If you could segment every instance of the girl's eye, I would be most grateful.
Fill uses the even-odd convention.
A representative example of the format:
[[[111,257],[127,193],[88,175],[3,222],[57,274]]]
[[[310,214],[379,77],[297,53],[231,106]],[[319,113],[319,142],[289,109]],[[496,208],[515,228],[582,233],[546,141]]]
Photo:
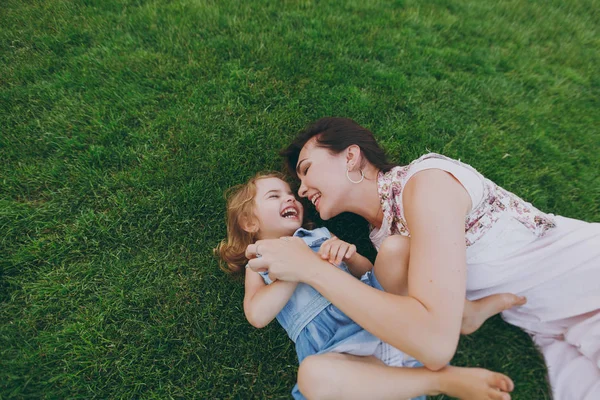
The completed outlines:
[[[280,196],[276,194],[272,194],[268,197],[271,198],[277,198]]]

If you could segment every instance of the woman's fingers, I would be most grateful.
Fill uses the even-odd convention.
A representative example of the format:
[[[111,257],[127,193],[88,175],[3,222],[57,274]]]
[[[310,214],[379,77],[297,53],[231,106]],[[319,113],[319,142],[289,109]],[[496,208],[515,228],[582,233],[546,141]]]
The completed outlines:
[[[283,237],[279,239],[259,240],[255,244],[247,246],[246,253],[249,260],[248,267],[257,272],[268,271],[270,278],[287,281],[303,281],[309,276],[313,275],[317,268],[322,268],[321,260],[306,244],[303,239],[296,237]]]
[[[269,267],[267,260],[261,257],[262,258],[254,258],[249,260],[248,263],[248,268],[249,268],[256,272],[264,272],[268,271]]]
[[[261,257],[265,254],[272,250],[274,245],[281,241],[278,239],[270,239],[268,240],[259,240],[254,243],[247,246],[245,254],[246,258],[250,260]]]
[[[258,252],[258,242],[256,243],[254,243],[247,246],[245,253],[246,258],[249,260],[256,258],[259,253]]]

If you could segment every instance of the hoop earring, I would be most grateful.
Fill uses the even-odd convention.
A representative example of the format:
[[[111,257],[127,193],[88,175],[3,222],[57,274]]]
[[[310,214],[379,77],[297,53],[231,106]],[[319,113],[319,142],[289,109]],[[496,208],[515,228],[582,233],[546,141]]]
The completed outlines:
[[[349,175],[349,170],[346,170],[346,175],[348,180],[353,183],[356,184],[357,184],[361,183],[364,179],[364,173],[362,169],[359,169],[361,176],[361,178],[357,181],[352,180]]]

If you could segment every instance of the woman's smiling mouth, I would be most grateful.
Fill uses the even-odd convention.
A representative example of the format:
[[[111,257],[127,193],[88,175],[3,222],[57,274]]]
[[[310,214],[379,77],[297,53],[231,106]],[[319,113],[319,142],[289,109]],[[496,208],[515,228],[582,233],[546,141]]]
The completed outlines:
[[[320,193],[317,193],[312,196],[311,196],[310,200],[315,207],[316,208],[317,208],[320,201],[321,195]]]

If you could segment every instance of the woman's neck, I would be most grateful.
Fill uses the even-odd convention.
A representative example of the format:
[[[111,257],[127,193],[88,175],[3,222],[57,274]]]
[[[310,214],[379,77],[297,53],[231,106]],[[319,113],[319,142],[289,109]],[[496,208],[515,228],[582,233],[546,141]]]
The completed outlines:
[[[348,211],[359,215],[366,219],[371,225],[377,228],[381,226],[383,219],[383,213],[378,188],[378,169],[373,169],[367,173],[363,182],[356,187],[353,198]]]

